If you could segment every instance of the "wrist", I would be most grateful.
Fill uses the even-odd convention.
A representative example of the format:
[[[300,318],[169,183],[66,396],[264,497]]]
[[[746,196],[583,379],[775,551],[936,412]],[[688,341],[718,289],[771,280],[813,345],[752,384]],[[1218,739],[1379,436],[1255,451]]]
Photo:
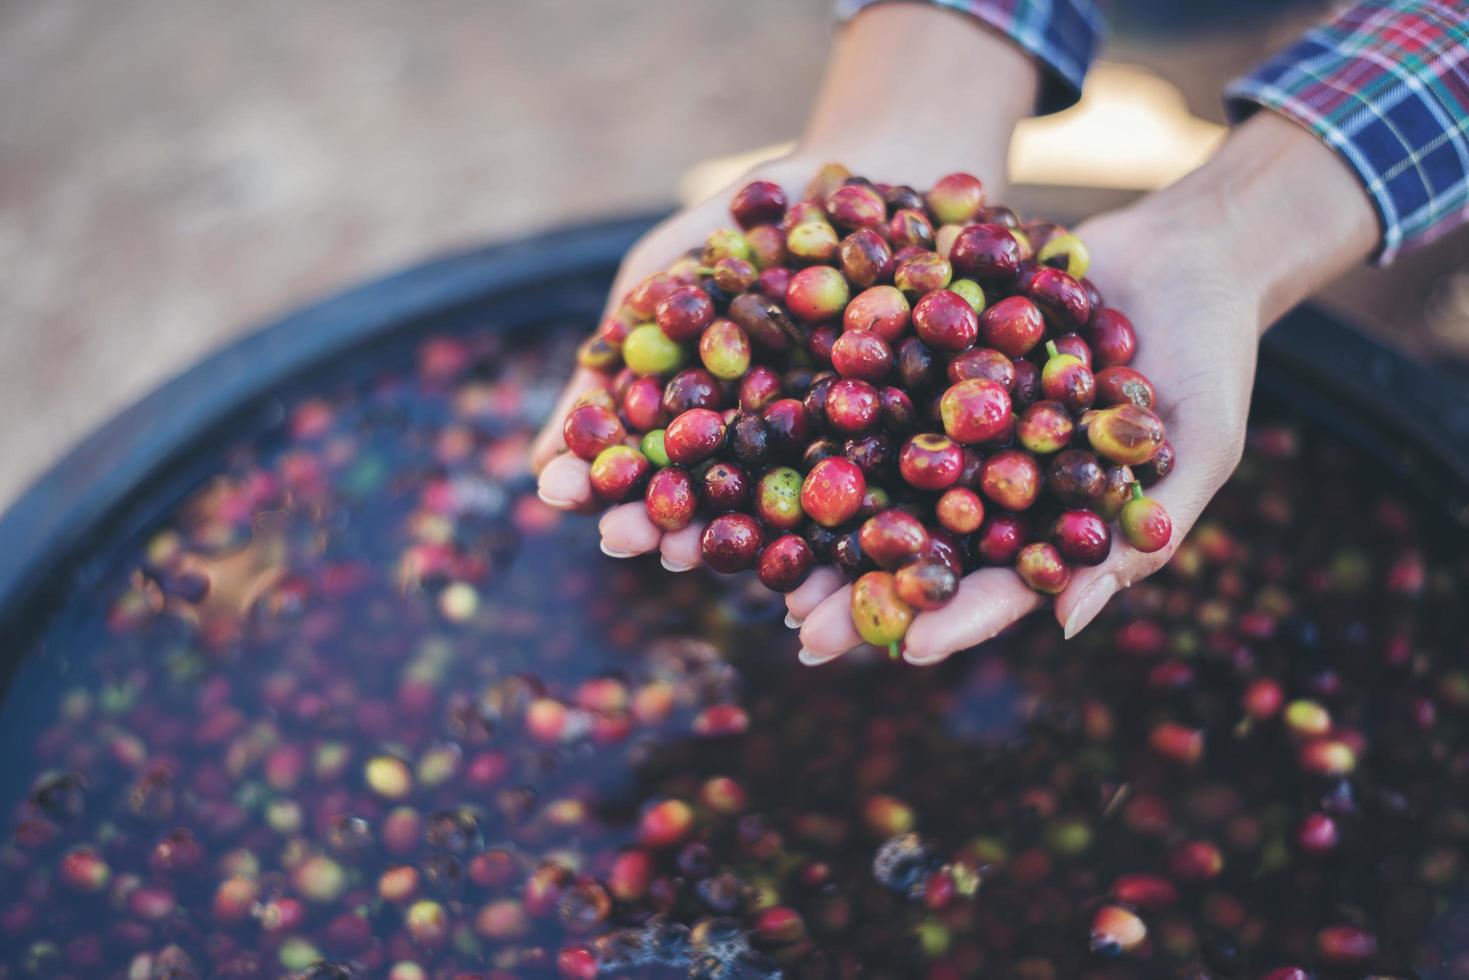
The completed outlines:
[[[1259,332],[1335,277],[1366,259],[1378,242],[1379,228],[1375,213],[1365,190],[1344,160],[1305,129],[1273,113],[1263,111],[1235,129],[1214,157],[1193,173],[1138,205],[1164,236],[1179,232],[1209,253],[1207,257],[1259,308]]]
[[[941,176],[959,169],[976,174],[998,195],[1008,180],[1004,169],[1015,124],[1032,113],[1039,90],[1039,69],[1027,54],[1010,41],[966,16],[928,4],[881,4],[859,14],[837,35],[825,78],[796,151],[798,157],[819,163],[837,162],[874,179],[928,186]]]

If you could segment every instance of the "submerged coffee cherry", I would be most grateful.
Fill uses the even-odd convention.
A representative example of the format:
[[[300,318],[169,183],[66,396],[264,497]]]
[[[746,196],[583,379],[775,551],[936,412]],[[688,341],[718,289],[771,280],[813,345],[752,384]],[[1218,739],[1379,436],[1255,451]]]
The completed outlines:
[[[1147,553],[1159,551],[1167,545],[1172,535],[1171,519],[1160,503],[1143,495],[1140,484],[1134,483],[1132,487],[1132,497],[1121,509],[1118,522],[1129,544],[1138,550]]]
[[[896,579],[890,572],[872,571],[861,576],[852,586],[850,605],[853,624],[864,641],[877,646],[887,647],[892,657],[896,658],[899,653],[899,646],[914,616],[914,609],[898,595]]]
[[[816,555],[807,540],[797,534],[787,533],[777,538],[762,549],[757,559],[756,572],[761,583],[774,591],[789,592],[800,586],[808,576],[816,561]]]
[[[701,537],[701,553],[705,564],[716,572],[731,573],[748,569],[754,566],[762,543],[762,531],[759,523],[750,515],[741,513],[726,513],[715,517],[706,527]]]

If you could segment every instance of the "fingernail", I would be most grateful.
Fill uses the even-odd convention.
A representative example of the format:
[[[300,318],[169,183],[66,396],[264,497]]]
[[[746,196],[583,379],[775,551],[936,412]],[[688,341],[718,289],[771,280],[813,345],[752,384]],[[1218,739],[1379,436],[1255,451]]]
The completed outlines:
[[[696,565],[690,564],[677,564],[671,561],[666,557],[660,556],[660,562],[662,567],[671,572],[679,573],[691,570]]]
[[[910,650],[905,650],[903,659],[911,665],[921,667],[936,664],[946,659],[951,655],[952,651],[942,651],[936,654],[916,654]]]
[[[818,666],[835,658],[836,655],[826,654],[821,653],[802,647],[798,653],[798,659],[801,664],[808,666]]]
[[[547,494],[544,491],[538,490],[538,496],[543,502],[552,507],[559,509],[567,509],[574,506],[574,501],[558,499]]]
[[[784,622],[787,627],[793,629],[798,629],[802,626],[804,619],[795,615],[794,613],[788,612],[784,618]]]
[[[1115,577],[1109,574],[1097,580],[1082,594],[1067,620],[1064,630],[1064,638],[1070,640],[1095,618],[1118,589],[1118,583]]]
[[[600,545],[601,551],[607,556],[620,559],[635,557],[638,553],[629,551],[625,552],[611,549],[604,540]]]

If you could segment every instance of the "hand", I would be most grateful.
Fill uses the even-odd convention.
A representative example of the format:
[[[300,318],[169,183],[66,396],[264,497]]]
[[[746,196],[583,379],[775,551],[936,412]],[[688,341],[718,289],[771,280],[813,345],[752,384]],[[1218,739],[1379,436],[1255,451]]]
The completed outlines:
[[[1079,569],[1055,601],[1054,614],[1070,638],[1089,623],[1116,592],[1163,566],[1237,463],[1243,446],[1259,334],[1281,315],[1335,275],[1363,259],[1377,241],[1378,225],[1364,192],[1342,162],[1310,134],[1279,117],[1265,113],[1241,127],[1213,160],[1192,176],[1126,210],[1095,219],[1076,229],[1094,259],[1090,275],[1109,305],[1126,312],[1137,329],[1140,350],[1134,365],[1155,382],[1177,462],[1171,474],[1150,493],[1167,508],[1175,527],[1168,547],[1151,554],[1139,553],[1115,534],[1111,554],[1099,567]],[[969,574],[948,606],[918,615],[907,632],[905,658],[913,664],[931,664],[990,637],[1044,603],[1009,569],[995,568]],[[787,598],[792,620],[801,620],[802,661],[813,664],[830,660],[860,642],[849,620],[849,591],[830,569],[823,569]]]
[[[632,286],[668,265],[716,229],[732,225],[727,209],[734,191],[756,177],[779,183],[793,202],[822,165],[836,161],[872,178],[927,187],[945,173],[962,170],[984,175],[991,199],[1004,200],[1004,162],[1014,125],[1033,109],[1039,89],[1038,70],[1017,47],[963,15],[925,4],[886,4],[864,10],[841,31],[799,149],[790,156],[760,166],[727,189],[663,222],[647,234],[626,256],[610,294],[609,313]],[[569,382],[533,448],[533,466],[540,474],[539,493],[550,505],[569,510],[592,510],[596,507],[589,481],[589,464],[563,451],[562,420],[575,399],[605,382],[601,375],[580,368]],[[698,565],[701,522],[664,536],[636,501],[612,508],[601,518],[602,548],[609,555],[623,557],[660,551],[665,566],[678,571]]]

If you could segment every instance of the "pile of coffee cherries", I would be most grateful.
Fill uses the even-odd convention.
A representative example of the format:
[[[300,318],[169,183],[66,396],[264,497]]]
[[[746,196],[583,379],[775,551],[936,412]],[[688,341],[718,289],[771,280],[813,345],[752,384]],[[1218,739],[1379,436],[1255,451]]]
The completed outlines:
[[[1085,277],[1090,258],[1083,243],[1056,223],[1022,221],[1009,208],[987,205],[982,181],[963,172],[947,175],[928,191],[871,182],[829,165],[793,205],[777,184],[757,180],[735,194],[730,211],[740,230],[720,229],[669,268],[637,284],[581,350],[580,363],[608,374],[608,385],[583,397],[564,418],[568,449],[589,463],[594,493],[609,505],[642,498],[653,524],[671,533],[707,517],[700,544],[705,565],[726,574],[754,568],[766,587],[790,592],[819,564],[832,564],[854,581],[851,616],[863,640],[897,650],[916,611],[941,607],[955,595],[961,575],[975,567],[1011,565],[1031,589],[1051,595],[1065,589],[1073,566],[1098,565],[1109,555],[1113,519],[1133,547],[1149,553],[1167,546],[1172,529],[1166,510],[1140,490],[1167,474],[1174,462],[1150,379],[1129,366],[1138,347],[1133,325]]]

